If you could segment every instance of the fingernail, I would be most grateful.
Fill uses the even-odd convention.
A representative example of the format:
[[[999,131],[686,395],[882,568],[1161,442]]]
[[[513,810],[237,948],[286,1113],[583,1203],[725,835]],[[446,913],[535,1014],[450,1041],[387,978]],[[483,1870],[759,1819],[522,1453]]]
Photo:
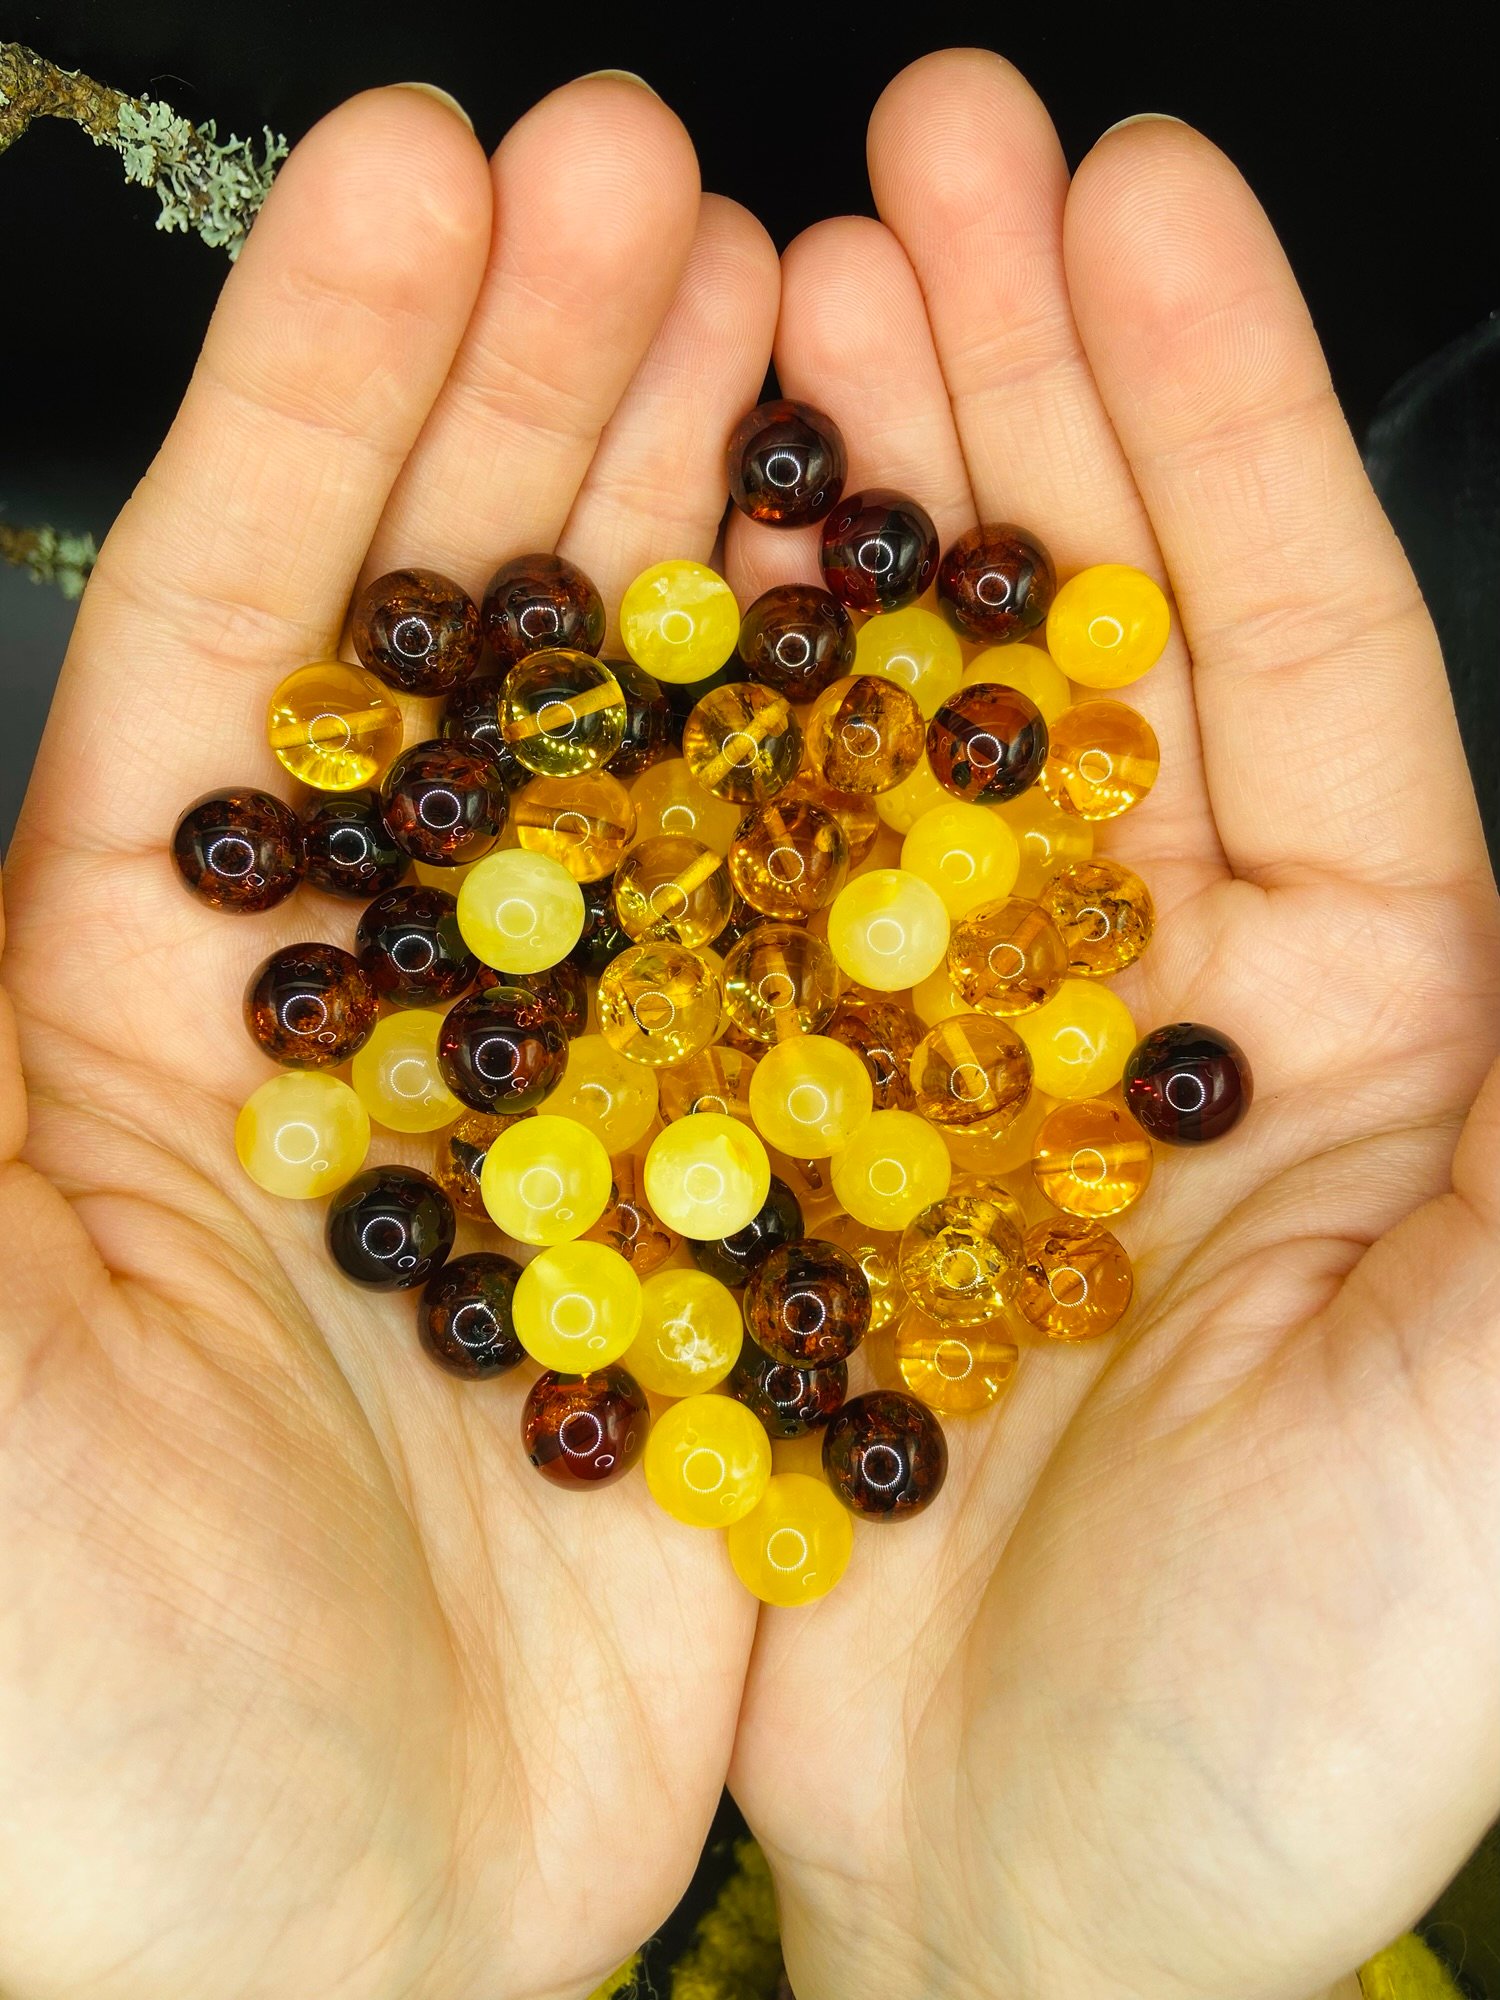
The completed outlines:
[[[1172,114],[1156,112],[1141,112],[1127,117],[1106,128],[1101,138],[1128,127],[1147,122],[1161,122],[1181,124],[1186,122]]]
[[[660,96],[645,79],[637,74],[624,69],[606,68],[587,73],[577,80],[582,81],[604,79],[623,81],[642,88],[654,96]]]
[[[439,87],[429,83],[417,81],[408,81],[395,86],[427,95],[445,106],[463,121],[471,131],[474,129],[472,120],[462,105],[451,94]]]

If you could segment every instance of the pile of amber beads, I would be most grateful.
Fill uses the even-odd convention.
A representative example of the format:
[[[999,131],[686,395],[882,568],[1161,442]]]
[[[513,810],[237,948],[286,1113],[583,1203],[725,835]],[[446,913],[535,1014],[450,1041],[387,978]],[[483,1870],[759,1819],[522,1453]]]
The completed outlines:
[[[522,1449],[549,1482],[577,1492],[641,1471],[651,1495],[678,1524],[726,1531],[728,1558],[751,1592],[778,1606],[812,1602],[840,1578],[857,1524],[914,1517],[938,1499],[949,1460],[948,1425],[1004,1404],[1022,1367],[1123,1326],[1135,1286],[1125,1236],[1161,1153],[1225,1136],[1250,1106],[1251,1071],[1233,1040],[1199,1023],[1139,1031],[1123,993],[1157,923],[1148,883],[1100,844],[1156,781],[1158,744],[1146,716],[1120,697],[1164,652],[1172,623],[1163,590],[1140,570],[1106,562],[1063,577],[1030,529],[984,522],[944,550],[920,500],[878,486],[850,490],[845,440],[822,412],[785,400],[749,412],[726,448],[731,502],[757,523],[820,530],[821,580],[789,579],[744,607],[704,563],[663,559],[631,582],[613,616],[578,565],[553,552],[508,557],[479,596],[426,566],[373,578],[352,607],[352,660],[315,660],[287,675],[268,697],[267,742],[299,798],[233,785],[188,807],[171,844],[186,886],[211,907],[260,919],[245,953],[245,1028],[274,1068],[240,1110],[234,1140],[244,1171],[265,1194],[324,1203],[327,1253],[355,1285],[415,1295],[417,1348],[457,1383],[514,1381]]]

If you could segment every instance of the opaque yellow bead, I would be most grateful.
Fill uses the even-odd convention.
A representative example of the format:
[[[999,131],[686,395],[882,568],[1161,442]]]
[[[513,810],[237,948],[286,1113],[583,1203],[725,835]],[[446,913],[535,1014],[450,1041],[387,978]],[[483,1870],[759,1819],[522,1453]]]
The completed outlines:
[[[1127,704],[1101,699],[1078,704],[1060,716],[1051,734],[1048,758],[1038,783],[1056,808],[1090,822],[1115,818],[1137,805],[1151,790],[1159,773],[1160,755],[1156,735],[1145,718]]]
[[[727,1543],[732,1566],[746,1589],[763,1602],[785,1608],[814,1602],[834,1587],[846,1571],[854,1546],[853,1520],[823,1479],[800,1473],[774,1473],[758,1506],[728,1530]]]
[[[900,835],[908,833],[922,815],[935,807],[952,802],[952,795],[937,780],[925,752],[909,776],[889,790],[875,796],[874,804],[880,819]]]
[[[703,959],[679,946],[653,943],[636,945],[614,958],[600,977],[597,998],[601,1033],[609,1046],[628,1060],[655,1068],[667,1067],[690,1057],[709,1046],[719,1029],[724,997],[719,977]]]
[[[873,1110],[873,1089],[868,1071],[852,1050],[826,1036],[810,1035],[790,1038],[771,1048],[758,1064],[751,1079],[749,1095],[752,1119],[767,1144],[797,1158],[825,1158],[850,1140]]]
[[[639,1331],[624,1358],[624,1366],[649,1393],[676,1398],[697,1395],[712,1388],[729,1376],[744,1343],[740,1301],[719,1280],[699,1270],[675,1269],[656,1272],[642,1283],[642,1313]]]
[[[1153,666],[1165,648],[1172,624],[1168,601],[1159,586],[1141,571],[1127,565],[1103,564],[1082,571],[1060,587],[1050,609],[1046,626],[1047,654],[1070,680],[1086,687],[1109,690],[1133,682]]]
[[[626,589],[620,606],[620,629],[625,649],[636,663],[659,681],[681,684],[700,680],[723,666],[736,649],[740,624],[740,611],[728,584],[712,570],[697,562],[677,559],[658,563],[640,574]]]
[[[1087,860],[1094,852],[1093,824],[1058,809],[1038,783],[1014,800],[995,808],[1016,837],[1021,855],[1013,894],[1035,900],[1042,885],[1058,868],[1075,861]]]
[[[719,852],[726,852],[743,815],[741,806],[709,794],[694,780],[684,760],[678,757],[653,765],[632,782],[631,796],[636,812],[636,838],[642,842],[662,834],[690,837]]]
[[[641,1321],[641,1283],[626,1260],[607,1246],[577,1240],[542,1250],[523,1270],[514,1290],[512,1309],[516,1334],[532,1359],[545,1368],[572,1375],[586,1375],[620,1359],[632,1343]]]
[[[1125,1211],[1144,1193],[1153,1172],[1154,1155],[1150,1140],[1123,1105],[1108,1099],[1088,1099],[1059,1105],[1045,1118],[1035,1138],[1032,1164],[1037,1187],[1056,1208],[1080,1217],[1105,1217]]]
[[[874,869],[848,882],[829,910],[828,943],[839,966],[854,981],[877,991],[897,991],[917,985],[941,964],[948,946],[949,916],[940,896],[928,882],[903,869]]]
[[[1031,1053],[1035,1087],[1049,1097],[1068,1100],[1099,1096],[1119,1083],[1138,1036],[1129,1008],[1107,987],[1087,978],[1066,978],[1051,998],[1035,1010],[1014,1016],[1011,1022]]]
[[[1034,1226],[1025,1236],[1022,1269],[1016,1295],[1017,1309],[1030,1325],[1053,1338],[1063,1340],[1091,1339],[1111,1332],[1127,1310],[1133,1293],[1133,1275],[1129,1259],[1118,1240],[1098,1223],[1065,1217],[1053,1217]]]
[[[251,1095],[237,1117],[235,1147],[244,1171],[266,1192],[286,1198],[311,1199],[337,1192],[363,1166],[370,1144],[370,1118],[351,1086],[327,1073],[287,1071],[270,1078]]]
[[[387,1129],[403,1133],[432,1132],[460,1118],[466,1107],[452,1094],[443,1078],[437,1056],[437,1040],[445,1017],[434,1009],[405,1009],[383,1017],[350,1066],[352,1084],[371,1119]]]
[[[641,1141],[658,1115],[658,1082],[654,1071],[619,1054],[600,1034],[589,1034],[577,1037],[569,1044],[564,1077],[543,1104],[547,1113],[573,1120],[594,1134],[610,1154],[627,1153]]]
[[[645,1189],[652,1209],[667,1226],[694,1240],[710,1240],[730,1235],[750,1224],[766,1200],[771,1178],[770,1164],[762,1140],[743,1123],[725,1114],[703,1112],[674,1122],[654,1138],[645,1159]]]
[[[1023,643],[989,648],[976,655],[964,671],[962,683],[966,687],[985,682],[997,682],[1016,689],[1028,696],[1038,709],[1049,726],[1072,703],[1074,696],[1066,676],[1043,649]]]
[[[894,1338],[894,1357],[905,1388],[925,1404],[943,1415],[967,1415],[990,1407],[1006,1395],[1013,1383],[1019,1360],[1019,1348],[996,1327],[943,1326],[916,1307],[905,1314]]]
[[[673,943],[689,949],[711,942],[727,924],[734,898],[724,854],[695,839],[676,835],[661,835],[641,841],[628,852],[614,877],[614,906],[621,928],[634,939]]]
[[[992,807],[949,798],[922,814],[907,833],[901,849],[901,866],[935,888],[951,917],[958,917],[980,904],[1010,895],[1020,864],[1020,850],[1013,831]]]
[[[808,1231],[819,1240],[830,1242],[852,1254],[864,1273],[870,1292],[870,1331],[875,1332],[891,1323],[907,1305],[906,1294],[899,1275],[899,1234],[872,1229],[852,1215],[838,1214],[817,1220]]]
[[[958,637],[943,618],[916,605],[870,617],[859,629],[856,644],[855,673],[881,676],[896,681],[913,696],[923,716],[929,719],[963,680],[962,650]]]
[[[556,1245],[579,1237],[599,1219],[608,1204],[612,1183],[609,1155],[597,1137],[574,1120],[544,1112],[519,1120],[491,1143],[481,1175],[481,1193],[492,1220],[505,1233],[526,1244]]]
[[[664,1511],[685,1525],[703,1528],[726,1527],[745,1518],[762,1500],[772,1473],[771,1445],[763,1426],[747,1407],[729,1397],[697,1394],[676,1402],[655,1419],[645,1450],[644,1473],[651,1495]]]
[[[948,1193],[952,1171],[950,1156],[940,1134],[925,1120],[909,1112],[893,1110],[872,1113],[846,1146],[831,1156],[832,1186],[847,1212],[870,1228],[888,1232],[902,1231],[921,1210]]]
[[[582,933],[585,916],[583,893],[567,869],[550,856],[517,849],[493,853],[474,866],[457,894],[457,921],[465,944],[486,965],[505,972],[525,974],[546,970],[565,958]]]
[[[336,660],[306,665],[285,678],[272,695],[268,716],[268,741],[278,760],[294,778],[320,791],[342,792],[370,785],[402,747],[403,725],[400,711],[387,689],[369,673]]]

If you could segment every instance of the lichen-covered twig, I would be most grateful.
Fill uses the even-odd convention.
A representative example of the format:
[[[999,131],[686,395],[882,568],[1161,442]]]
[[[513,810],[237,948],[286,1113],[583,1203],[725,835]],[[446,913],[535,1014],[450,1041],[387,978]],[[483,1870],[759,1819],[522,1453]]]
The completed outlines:
[[[68,119],[121,158],[128,181],[152,187],[160,199],[159,229],[196,231],[206,243],[236,257],[272,182],[276,166],[288,151],[286,139],[265,129],[258,158],[254,142],[234,137],[219,141],[213,120],[196,127],[160,100],[130,97],[79,73],[66,71],[19,43],[0,43],[0,154],[40,116]]]
[[[66,598],[75,599],[79,597],[97,558],[97,548],[92,535],[64,535],[49,527],[19,528],[0,522],[0,560],[25,569],[35,582],[55,585]]]

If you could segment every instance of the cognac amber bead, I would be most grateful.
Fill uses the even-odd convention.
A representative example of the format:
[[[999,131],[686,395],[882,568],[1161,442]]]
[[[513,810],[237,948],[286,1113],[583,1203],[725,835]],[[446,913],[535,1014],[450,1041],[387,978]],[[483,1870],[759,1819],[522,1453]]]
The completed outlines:
[[[1094,846],[1093,825],[1055,807],[1040,782],[1018,798],[993,809],[1015,836],[1019,849],[1019,863],[1013,894],[1035,901],[1043,885],[1061,866],[1091,858]]]
[[[643,1158],[635,1153],[616,1156],[610,1162],[612,1183],[608,1204],[596,1222],[584,1232],[585,1240],[602,1244],[619,1254],[641,1280],[658,1271],[681,1246],[683,1239],[654,1216],[645,1195]],[[683,1390],[661,1391],[644,1370],[639,1376],[645,1387],[659,1393],[687,1393]]]
[[[1032,1162],[1034,1178],[1040,1191],[1058,1210],[1085,1218],[1107,1217],[1124,1211],[1140,1198],[1149,1183],[1155,1160],[1150,1140],[1131,1114],[1121,1105],[1106,1097],[1061,1103],[1048,1114],[1036,1134]]]
[[[761,404],[743,416],[731,435],[726,454],[729,491],[733,504],[754,521],[791,528],[821,521],[840,499],[847,474],[847,453],[842,433],[830,417],[805,402],[782,399]]]
[[[729,872],[736,891],[757,912],[790,921],[805,918],[830,904],[849,876],[849,844],[840,822],[831,812],[809,800],[779,798],[745,815],[728,853]]]
[[[766,1199],[754,1218],[742,1229],[725,1238],[695,1241],[689,1247],[699,1269],[727,1287],[741,1289],[772,1252],[803,1236],[803,1215],[796,1197],[783,1180],[773,1175]]]
[[[774,587],[755,600],[742,620],[737,651],[748,678],[791,701],[812,702],[834,681],[853,673],[856,648],[855,632],[849,612],[829,592],[809,585],[789,584]]]
[[[910,1065],[913,1109],[936,1125],[997,1134],[1010,1127],[1025,1106],[1032,1091],[1032,1062],[1024,1041],[1002,1020],[976,1012],[950,1016],[929,1030],[913,1054]]]
[[[990,523],[966,531],[942,556],[937,575],[937,600],[952,623],[967,639],[993,645],[1024,639],[1045,621],[1056,591],[1055,569],[1048,551],[1033,535],[1015,525]]]
[[[396,844],[385,821],[379,795],[371,790],[354,793],[315,795],[302,814],[302,836],[306,862],[306,880],[324,892],[344,898],[367,901],[403,882],[411,866],[410,857]]]
[[[747,1330],[761,1348],[774,1357],[802,1368],[844,1360],[858,1347],[869,1327],[871,1306],[869,1285],[859,1264],[848,1252],[820,1239],[802,1238],[773,1251],[752,1274],[746,1288],[743,1307]]]
[[[870,1328],[872,1332],[890,1324],[908,1303],[899,1270],[900,1233],[872,1229],[849,1214],[837,1214],[818,1220],[817,1238],[835,1245],[853,1257],[865,1275],[871,1298]]]
[[[823,1435],[823,1466],[834,1495],[854,1514],[871,1522],[907,1519],[923,1511],[938,1495],[946,1478],[948,1459],[946,1439],[935,1415],[913,1397],[900,1391],[876,1391],[847,1401],[830,1421]]]
[[[356,597],[352,615],[352,642],[362,665],[388,686],[410,696],[432,697],[446,694],[473,672],[481,654],[479,610],[459,584],[431,569],[411,568],[394,571],[373,580]]]
[[[629,788],[636,811],[636,834],[640,843],[661,835],[686,836],[722,854],[728,847],[743,815],[741,807],[712,795],[697,784],[682,757],[673,757],[651,767]]]
[[[1154,926],[1154,904],[1144,880],[1123,865],[1103,857],[1062,867],[1044,886],[1038,900],[1053,918],[1069,949],[1069,970],[1076,975],[1102,977],[1118,973],[1136,961],[1148,945]]]
[[[844,497],[824,522],[821,546],[822,573],[829,591],[851,610],[869,613],[897,610],[921,596],[936,574],[940,552],[936,528],[926,510],[911,497],[889,489],[873,488]]]
[[[198,898],[215,909],[236,913],[260,913],[276,907],[295,891],[303,874],[303,844],[297,816],[281,800],[261,791],[244,788],[206,794],[191,805],[178,820],[172,839],[173,857],[183,882]]]
[[[438,1136],[432,1175],[459,1212],[478,1218],[487,1216],[481,1188],[484,1161],[494,1140],[515,1121],[515,1117],[467,1110]]]
[[[792,925],[766,923],[749,932],[726,956],[724,979],[726,1009],[734,1026],[756,1043],[776,1042],[790,1035],[819,1033],[837,1006],[840,985],[837,965],[826,942]]]
[[[649,1406],[643,1391],[623,1366],[607,1366],[581,1376],[545,1373],[534,1383],[526,1399],[522,1419],[523,1446],[532,1465],[556,1485],[586,1491],[612,1483],[625,1475],[642,1455],[650,1427]]]
[[[1159,772],[1160,756],[1156,735],[1144,717],[1125,704],[1108,700],[1085,701],[1064,712],[1052,729],[1047,759],[1041,774],[1040,785],[1055,807],[1088,822],[1115,818],[1137,805],[1151,790]]]
[[[501,713],[506,682],[505,674],[480,673],[463,683],[448,696],[439,724],[439,734],[444,740],[466,742],[478,747],[489,757],[509,794],[514,794],[532,780],[533,772],[519,760],[505,736]]]
[[[597,998],[601,1034],[612,1049],[629,1060],[656,1068],[668,1067],[699,1053],[716,1037],[722,1015],[723,997],[719,977],[702,957],[679,946],[653,943],[634,946],[612,961],[600,979]]]
[[[614,778],[624,781],[639,775],[666,756],[674,741],[673,715],[664,691],[655,679],[627,658],[611,657],[604,662],[622,691],[626,712],[622,742],[605,767]]]
[[[601,768],[614,756],[623,743],[627,711],[623,693],[608,668],[588,654],[561,649],[532,654],[512,667],[505,683],[500,716],[505,740],[522,764],[541,777],[568,778]]]
[[[894,1357],[905,1388],[925,1405],[945,1416],[969,1414],[991,1407],[1011,1390],[1018,1364],[1020,1350],[998,1328],[942,1325],[914,1307],[903,1318],[894,1338]]]
[[[279,762],[294,777],[317,791],[341,792],[367,787],[400,751],[403,733],[401,713],[383,686],[372,676],[341,661],[305,665],[283,680],[273,694],[268,713],[268,741]]]
[[[939,616],[916,605],[872,617],[861,626],[857,637],[855,673],[891,679],[906,689],[917,703],[923,717],[930,717],[958,688],[963,677],[962,652],[958,640]]]
[[[510,1371],[527,1357],[514,1328],[513,1298],[521,1267],[498,1253],[478,1252],[448,1262],[426,1285],[418,1314],[418,1336],[427,1354],[448,1372],[466,1380],[485,1379]]]
[[[1061,1217],[1041,1221],[1026,1233],[1016,1304],[1023,1318],[1038,1331],[1058,1340],[1080,1340],[1105,1335],[1114,1329],[1128,1308],[1134,1288],[1130,1261],[1117,1239],[1097,1222]]]
[[[809,762],[820,778],[835,789],[865,794],[881,793],[901,783],[916,767],[924,748],[924,726],[920,709],[908,690],[877,675],[857,674],[832,684],[818,700],[809,716],[806,745]]]
[[[479,746],[437,739],[413,746],[398,757],[388,770],[381,789],[386,823],[398,846],[416,861],[439,867],[463,867],[492,851],[506,823],[508,795],[498,772]]]
[[[449,1199],[427,1175],[399,1165],[386,1165],[361,1172],[335,1195],[327,1216],[326,1238],[330,1256],[341,1271],[355,1282],[376,1290],[408,1289],[424,1285],[446,1261],[455,1237],[455,1215]]]
[[[286,947],[270,955],[251,979],[244,1000],[245,1021],[253,1039],[275,1061],[288,1068],[327,1068],[347,1061],[369,1040],[378,1016],[378,1001],[356,958],[331,944],[313,942]]]
[[[692,708],[685,725],[682,744],[684,760],[697,783],[716,796],[743,806],[761,804],[781,790],[796,772],[802,757],[802,732],[786,698],[750,682],[728,682],[705,694]]]
[[[1253,1102],[1253,1080],[1248,1060],[1238,1044],[1218,1030],[1195,1023],[1180,1023],[1154,1030],[1131,1052],[1124,1069],[1126,1100],[1133,1115],[1152,1137],[1172,1145],[1198,1145],[1224,1136],[1238,1124]]]
[[[438,1058],[444,1081],[459,1101],[472,1109],[505,1115],[534,1110],[563,1077],[568,1055],[568,1040],[553,1009],[520,985],[498,985],[464,999],[448,1012],[438,1039]]]
[[[551,552],[519,556],[500,566],[488,582],[481,609],[484,636],[496,658],[508,667],[539,651],[564,650],[596,656],[603,643],[606,626],[605,608],[598,589],[577,565]]]
[[[635,809],[624,786],[607,772],[593,772],[570,778],[537,778],[515,798],[511,821],[521,848],[554,858],[580,883],[611,876],[625,855],[635,830]]]
[[[824,1032],[853,1051],[864,1064],[872,1083],[874,1110],[911,1109],[910,1063],[922,1036],[922,1024],[909,1009],[885,995],[849,992],[840,1001]]]
[[[1018,690],[998,683],[983,683],[959,689],[939,710],[927,726],[926,752],[933,773],[944,788],[960,799],[996,804],[1016,797],[1030,787],[1042,771],[1048,755],[1048,728],[1035,704]]]
[[[587,979],[582,970],[569,960],[565,959],[544,970],[529,976],[524,983],[529,990],[551,1008],[570,1041],[582,1035],[587,1025],[590,998]],[[488,991],[493,986],[511,983],[506,975],[482,966],[479,976],[479,989]]]
[[[945,1325],[980,1325],[1000,1318],[1017,1289],[1022,1255],[1021,1211],[1015,1199],[1000,1189],[986,1194],[952,1194],[926,1207],[907,1225],[900,1242],[899,1269],[902,1286],[912,1302],[933,1319]]]
[[[660,1074],[661,1109],[666,1120],[675,1120],[700,1112],[731,1116],[749,1125],[749,1083],[756,1065],[756,1057],[721,1045],[709,1048]]]
[[[660,835],[640,841],[627,852],[614,877],[614,904],[621,927],[635,940],[671,943],[690,950],[709,943],[723,930],[730,914],[733,892],[724,856],[701,841],[680,835]]]
[[[771,1356],[746,1336],[728,1379],[728,1392],[758,1418],[770,1437],[781,1441],[803,1436],[824,1426],[847,1397],[848,1366],[843,1360],[802,1368]]]
[[[815,804],[835,818],[843,829],[849,848],[850,867],[857,867],[871,851],[881,829],[881,820],[877,808],[879,795],[847,791],[830,786],[810,770],[805,769],[792,779],[776,800],[779,805],[788,806],[798,801]]]
[[[948,946],[948,971],[954,990],[969,1007],[996,1016],[1011,1016],[1039,1006],[1057,992],[1068,971],[1068,949],[1052,918],[1037,904],[1017,897],[978,907],[954,925]]]
[[[479,965],[460,934],[455,898],[440,890],[411,885],[389,891],[373,900],[359,922],[356,945],[362,970],[379,997],[395,1007],[421,1007],[457,998],[473,984]]]

